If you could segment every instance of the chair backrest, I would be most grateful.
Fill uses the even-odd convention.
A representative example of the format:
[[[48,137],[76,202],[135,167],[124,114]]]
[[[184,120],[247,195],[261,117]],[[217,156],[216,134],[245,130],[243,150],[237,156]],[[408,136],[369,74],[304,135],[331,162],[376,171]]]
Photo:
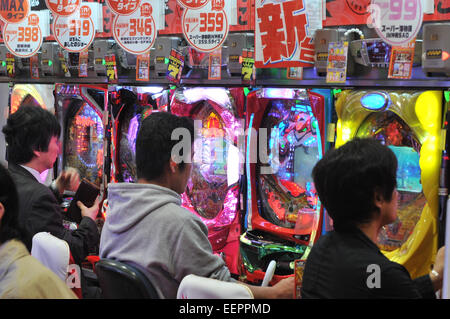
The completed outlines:
[[[233,282],[227,282],[209,278],[198,276],[191,274],[183,278],[177,292],[177,299],[255,299],[250,289],[245,285]]]
[[[102,292],[102,297],[108,299],[159,299],[159,297],[156,290],[148,278],[136,267],[126,263],[115,260],[102,258],[96,264],[95,269]]]
[[[65,281],[67,277],[70,258],[70,249],[67,242],[56,237],[47,232],[39,232],[34,235],[32,239],[32,244],[31,255],[40,261],[45,266],[51,270],[61,278],[61,280]]]

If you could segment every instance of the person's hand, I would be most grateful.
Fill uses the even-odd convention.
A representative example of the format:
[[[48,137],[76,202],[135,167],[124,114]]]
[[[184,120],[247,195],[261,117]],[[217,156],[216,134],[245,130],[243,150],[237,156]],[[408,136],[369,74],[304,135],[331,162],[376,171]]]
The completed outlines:
[[[295,281],[294,276],[290,276],[290,277],[283,279],[273,286],[272,287],[273,290],[275,295],[274,297],[278,299],[294,299]]]
[[[294,299],[294,294],[295,284],[294,275],[289,277],[281,280],[273,286],[267,287],[257,286],[249,284],[245,284],[252,292],[254,299]]]
[[[436,291],[442,288],[443,274],[444,270],[445,256],[445,246],[443,246],[437,252],[433,269],[430,273],[430,277],[433,283],[435,290]]]
[[[56,180],[56,186],[60,194],[63,194],[65,190],[69,190],[75,192],[78,188],[80,184],[80,176],[78,172],[75,168],[70,167],[65,170],[61,172],[61,173]]]
[[[81,215],[84,217],[88,217],[95,221],[99,210],[100,196],[97,196],[97,197],[94,203],[91,207],[86,207],[81,201],[77,201],[76,205],[80,208],[81,212]]]

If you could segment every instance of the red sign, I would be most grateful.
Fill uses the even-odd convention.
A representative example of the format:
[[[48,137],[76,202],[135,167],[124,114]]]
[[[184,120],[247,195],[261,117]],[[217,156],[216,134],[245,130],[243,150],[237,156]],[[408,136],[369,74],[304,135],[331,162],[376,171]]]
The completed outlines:
[[[434,8],[435,8],[434,14],[425,14],[424,17],[424,21],[433,21],[450,20],[450,1],[446,0],[435,0],[435,4]]]
[[[211,0],[212,11],[213,10],[220,10],[224,9],[225,4],[224,1],[225,0]]]
[[[129,15],[136,11],[139,6],[140,2],[140,0],[106,0],[106,1],[108,5],[114,13],[124,15]]]
[[[56,15],[64,16],[68,16],[74,13],[79,7],[80,6],[81,0],[45,0],[46,5],[49,10]]]
[[[327,1],[326,6],[326,18],[323,22],[324,27],[330,26],[351,25],[366,25],[368,21],[369,15],[367,11],[369,5],[371,1],[367,0],[336,0],[334,1]],[[433,21],[450,20],[450,1],[446,0],[434,0],[434,14],[423,14],[423,21]]]
[[[255,64],[257,68],[274,67],[310,67],[314,62],[314,47],[312,38],[307,36],[307,15],[302,1],[293,0],[280,3],[269,3],[259,0],[257,0],[256,6],[255,37]]]
[[[209,0],[178,0],[178,3],[185,8],[192,9],[198,9],[206,5],[206,2],[207,4]]]
[[[30,9],[29,0],[2,0],[0,3],[0,19],[8,23],[17,23],[21,22],[28,16]]]

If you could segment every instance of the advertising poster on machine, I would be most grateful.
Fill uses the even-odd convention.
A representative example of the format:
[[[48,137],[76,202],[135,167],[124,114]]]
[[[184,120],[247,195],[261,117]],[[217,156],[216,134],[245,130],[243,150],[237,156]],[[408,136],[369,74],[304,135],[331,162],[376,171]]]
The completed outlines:
[[[333,42],[329,43],[328,58],[327,70],[326,83],[345,83],[346,79],[347,64],[347,60],[348,42],[344,41],[345,42]]]
[[[414,44],[411,48],[400,47],[392,47],[389,66],[388,78],[395,79],[410,79],[411,77],[414,55]]]
[[[314,63],[314,51],[313,38],[315,30],[322,28],[322,5],[321,1],[316,1],[294,0],[281,2],[274,0],[266,1],[260,0],[256,0],[255,5],[256,14],[255,21],[255,64],[257,68],[263,68],[272,67],[276,68],[285,67],[311,67]]]

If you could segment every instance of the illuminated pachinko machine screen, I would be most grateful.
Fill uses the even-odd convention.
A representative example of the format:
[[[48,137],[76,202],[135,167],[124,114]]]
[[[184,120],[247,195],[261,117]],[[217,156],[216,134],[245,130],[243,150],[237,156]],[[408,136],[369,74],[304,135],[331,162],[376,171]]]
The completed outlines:
[[[238,158],[231,158],[233,154],[237,155],[237,150],[225,128],[225,124],[221,117],[206,100],[198,107],[198,111],[193,117],[194,121],[202,122],[200,132],[195,140],[194,148],[195,152],[191,178],[187,184],[186,194],[198,214],[205,219],[214,219],[223,208],[230,186],[238,181],[231,178],[230,173],[228,169],[229,161],[238,161]]]
[[[113,134],[112,141],[114,145],[115,155],[115,163],[114,179],[120,182],[130,182],[132,183],[137,181],[137,170],[135,161],[136,151],[136,140],[138,131],[143,120],[153,112],[164,111],[168,103],[168,98],[167,93],[163,87],[127,87],[121,88],[117,87],[113,92],[111,101],[113,110],[117,110],[117,114],[112,122]]]
[[[170,107],[170,111],[174,114],[191,118],[194,122],[195,138],[191,177],[187,184],[186,191],[182,195],[182,205],[199,216],[209,229],[209,237],[215,252],[226,246],[228,230],[225,226],[230,226],[236,219],[238,207],[240,169],[241,165],[240,152],[238,146],[238,137],[243,134],[244,126],[242,122],[238,120],[236,110],[236,96],[241,97],[242,89],[238,88],[205,88],[200,87],[179,89],[174,93]]]
[[[143,118],[143,114],[137,113],[132,109],[128,109],[124,115],[123,119],[120,123],[120,130],[119,153],[119,165],[120,177],[119,175],[120,182],[136,182],[136,178],[137,174],[135,160],[135,152],[137,133],[141,122]]]
[[[85,178],[94,183],[100,186],[102,179],[103,169],[103,145],[104,129],[101,117],[94,108],[84,101],[80,100],[71,100],[69,108],[69,112],[74,116],[68,116],[67,121],[67,130],[64,148],[64,167],[74,167],[78,170],[82,178]]]
[[[320,210],[320,205],[311,175],[312,170],[316,163],[321,157],[322,148],[318,126],[318,122],[313,113],[308,98],[300,99],[282,100],[272,99],[267,114],[262,123],[261,128],[267,130],[267,156],[269,166],[265,167],[261,164],[259,167],[257,188],[260,195],[261,216],[275,225],[286,228],[312,232],[315,220]],[[266,151],[259,148],[260,153]]]
[[[373,137],[381,141],[391,149],[395,154],[398,160],[397,179],[397,189],[399,196],[397,219],[395,222],[383,227],[378,236],[378,245],[383,249],[387,251],[393,250],[401,246],[409,237],[420,218],[421,213],[426,203],[426,199],[422,191],[421,178],[421,172],[419,163],[421,146],[418,140],[407,124],[397,115],[393,112],[387,111],[385,112],[373,113],[366,118],[358,130],[356,136],[359,137]]]

